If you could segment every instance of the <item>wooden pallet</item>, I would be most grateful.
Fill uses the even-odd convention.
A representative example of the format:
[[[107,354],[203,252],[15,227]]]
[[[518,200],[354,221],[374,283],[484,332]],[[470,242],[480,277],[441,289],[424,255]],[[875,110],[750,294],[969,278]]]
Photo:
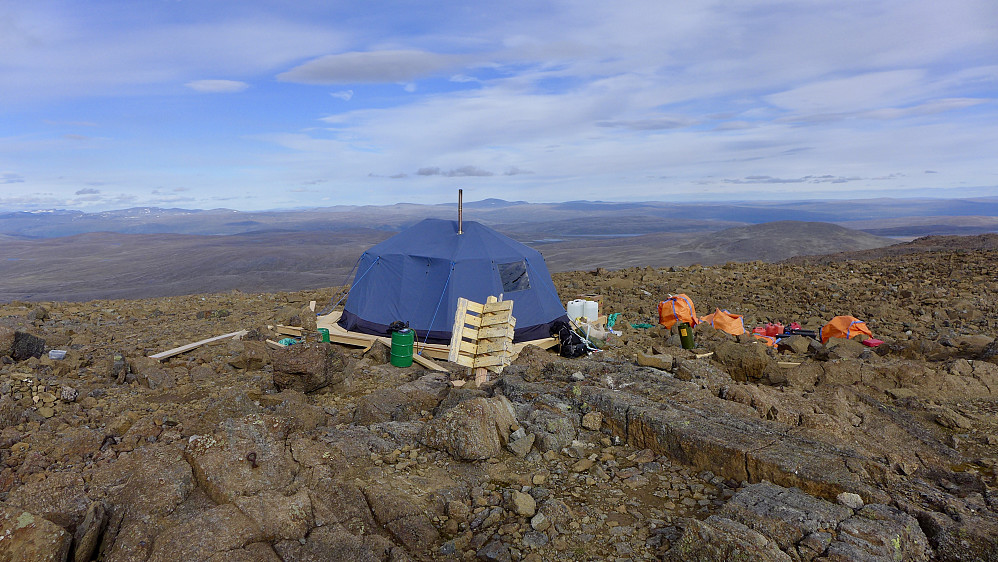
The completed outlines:
[[[501,372],[504,367],[511,363],[513,355],[513,337],[516,320],[512,315],[513,301],[498,301],[496,297],[490,296],[485,304],[474,303],[464,298],[458,299],[451,339],[448,360],[473,369],[483,368],[495,373]]]
[[[390,346],[390,339],[386,337],[347,331],[338,324],[342,311],[334,311],[317,318],[317,327],[329,330],[330,342],[359,347],[369,347],[376,341],[380,341],[386,345]],[[444,371],[444,369],[429,359],[448,360],[450,353],[450,346],[439,344],[425,344],[417,341],[414,345],[414,360],[429,369]],[[531,345],[544,349],[548,349],[558,344],[560,339],[552,337],[516,343],[512,347],[512,359],[516,357],[524,347]],[[427,360],[425,365],[423,359]]]

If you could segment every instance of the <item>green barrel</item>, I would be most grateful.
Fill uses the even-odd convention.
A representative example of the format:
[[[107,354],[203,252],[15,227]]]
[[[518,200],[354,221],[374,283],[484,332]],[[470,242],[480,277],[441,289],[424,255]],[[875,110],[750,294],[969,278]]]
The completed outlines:
[[[413,354],[414,332],[410,328],[392,332],[391,353],[390,363],[394,366],[399,367],[408,367],[412,365],[413,361]]]
[[[693,349],[695,346],[693,334],[691,326],[688,323],[684,322],[677,325],[678,326],[681,343],[683,349]]]
[[[320,341],[323,342],[329,343],[330,342],[329,335],[329,330],[325,328],[318,328],[318,330],[320,337]]]

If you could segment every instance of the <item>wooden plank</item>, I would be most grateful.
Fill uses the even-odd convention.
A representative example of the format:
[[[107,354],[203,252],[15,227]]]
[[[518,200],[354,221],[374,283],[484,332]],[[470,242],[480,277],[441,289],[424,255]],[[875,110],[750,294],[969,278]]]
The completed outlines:
[[[276,325],[274,329],[278,334],[299,337],[303,336],[304,329],[301,327],[280,325]]]
[[[484,310],[484,305],[470,301],[468,301],[468,305],[467,309],[477,315],[481,315]]]
[[[413,361],[427,369],[434,371],[441,372],[449,372],[445,368],[433,361],[429,358],[414,353],[413,357]]]
[[[488,313],[482,316],[479,326],[484,327],[499,324],[507,324],[512,316],[512,311],[502,311],[495,313]]]
[[[330,342],[364,347],[369,345],[378,340],[378,337],[365,334],[353,333],[347,334],[330,334]]]
[[[313,312],[315,312],[316,306],[316,301],[313,300],[309,302],[309,309]]]
[[[238,331],[202,340],[162,352],[149,356],[149,357],[160,361],[196,348],[208,343],[230,338],[239,338],[248,333],[247,329]]]
[[[482,313],[485,314],[506,311],[512,311],[514,302],[512,301],[500,301],[498,302],[492,302],[482,305]]]
[[[466,298],[460,297],[457,302],[454,322],[452,328],[452,335],[449,347],[448,360],[452,362],[457,362],[458,355],[468,308],[471,303]]]
[[[550,337],[513,344],[514,351],[518,353],[521,350],[528,345],[532,345],[544,349],[549,349],[554,346],[559,344],[560,342],[559,338],[555,337]]]
[[[450,361],[466,367],[474,367],[475,363],[474,358],[466,356],[457,356],[456,360]]]
[[[485,339],[507,337],[512,338],[514,334],[514,330],[512,326],[508,325],[500,325],[502,326],[489,327],[478,330],[477,335],[478,339]]]
[[[474,359],[474,367],[483,367],[505,365],[510,362],[510,354],[494,354],[496,355],[479,356]]]
[[[276,341],[268,339],[264,341],[266,342],[265,343],[270,346],[277,349],[284,349],[288,347],[288,346],[277,341]]]
[[[505,352],[511,352],[513,348],[512,342],[505,338],[497,340],[490,340],[480,341],[474,352],[476,354],[483,354],[507,351]]]

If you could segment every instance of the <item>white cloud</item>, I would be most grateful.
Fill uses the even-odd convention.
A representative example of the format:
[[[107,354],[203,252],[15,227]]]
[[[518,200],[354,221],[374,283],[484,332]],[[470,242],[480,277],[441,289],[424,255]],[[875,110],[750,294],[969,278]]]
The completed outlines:
[[[352,98],[354,93],[353,90],[344,90],[330,93],[332,97],[340,99],[344,101],[350,101]]]
[[[246,90],[249,86],[249,84],[239,81],[219,79],[204,79],[187,82],[185,86],[199,92],[206,93],[236,93]]]
[[[284,81],[309,84],[365,83],[383,83],[406,82],[442,71],[460,64],[466,57],[411,50],[383,50],[385,51],[353,52],[323,56],[300,65],[278,75],[278,79]]]

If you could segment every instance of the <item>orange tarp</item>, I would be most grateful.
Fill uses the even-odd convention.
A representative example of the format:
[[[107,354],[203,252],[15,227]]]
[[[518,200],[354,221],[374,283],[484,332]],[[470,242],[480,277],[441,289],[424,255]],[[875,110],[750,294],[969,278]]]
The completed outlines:
[[[686,294],[679,294],[659,303],[658,307],[659,317],[659,323],[670,329],[679,322],[686,322],[693,326],[699,323],[695,313],[695,308],[691,300]]]
[[[837,316],[827,323],[819,332],[820,341],[824,344],[832,337],[850,339],[862,335],[872,337],[872,332],[863,321],[857,319],[851,316]]]
[[[700,322],[709,324],[716,329],[737,336],[745,333],[742,315],[733,314],[725,310],[715,309],[715,312],[700,318]]]

